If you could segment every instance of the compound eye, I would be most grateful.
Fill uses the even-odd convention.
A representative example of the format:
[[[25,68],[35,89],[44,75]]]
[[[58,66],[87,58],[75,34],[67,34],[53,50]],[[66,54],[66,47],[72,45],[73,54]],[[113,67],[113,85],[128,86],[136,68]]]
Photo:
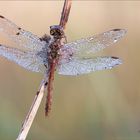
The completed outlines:
[[[50,33],[52,35],[54,35],[55,31],[53,30],[51,30]]]

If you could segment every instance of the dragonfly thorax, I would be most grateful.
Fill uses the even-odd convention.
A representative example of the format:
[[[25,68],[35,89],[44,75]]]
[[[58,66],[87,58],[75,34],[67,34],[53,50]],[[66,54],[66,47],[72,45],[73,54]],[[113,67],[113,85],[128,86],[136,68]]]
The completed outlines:
[[[52,25],[54,26],[50,26],[50,35],[51,35],[56,39],[60,39],[64,37],[64,32],[62,27],[58,25]]]
[[[54,40],[49,46],[49,48],[48,55],[49,59],[53,59],[51,60],[58,58],[59,57],[59,53],[58,53],[61,46],[61,43],[59,39]]]

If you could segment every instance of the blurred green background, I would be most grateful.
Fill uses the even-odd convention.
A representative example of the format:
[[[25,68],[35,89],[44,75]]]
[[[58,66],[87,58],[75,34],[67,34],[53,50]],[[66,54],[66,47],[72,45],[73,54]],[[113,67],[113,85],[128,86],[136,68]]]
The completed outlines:
[[[111,70],[101,71],[85,75],[74,77],[55,74],[53,102],[52,110],[49,117],[45,119],[44,110],[45,98],[43,101],[27,138],[27,140],[97,140],[140,140],[140,58],[140,2],[138,1],[73,1],[69,20],[67,26],[66,33],[69,41],[75,40],[80,38],[89,36],[115,28],[124,28],[128,31],[125,37],[113,47],[106,49],[99,54],[102,55],[106,55],[117,56],[123,59],[123,64]],[[40,74],[30,72],[0,57],[0,140],[14,140],[17,136],[22,123],[28,111],[36,91],[43,76]],[[60,15],[63,5],[63,1],[0,1],[0,14],[8,18],[21,27],[38,35],[39,36],[49,32],[49,25],[59,24]],[[15,47],[4,38],[0,38],[0,42]]]

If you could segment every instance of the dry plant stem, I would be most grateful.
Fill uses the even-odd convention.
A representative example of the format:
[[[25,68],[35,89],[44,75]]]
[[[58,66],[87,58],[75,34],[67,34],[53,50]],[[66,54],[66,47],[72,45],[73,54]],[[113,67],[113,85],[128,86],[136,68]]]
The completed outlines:
[[[15,140],[25,140],[29,130],[31,126],[36,114],[42,100],[45,90],[46,86],[47,86],[48,80],[45,74],[44,78],[41,83],[39,89],[36,94],[33,101],[29,111],[27,115],[23,124],[22,123],[22,127],[19,134],[17,139]]]
[[[58,24],[62,27],[64,28],[62,29],[65,29],[67,21],[68,21],[68,19],[71,7],[72,1],[73,0],[65,0],[62,13],[61,15],[60,24]]]
[[[29,111],[27,115],[20,131],[17,139],[15,140],[25,140],[29,131],[33,121],[36,115],[38,109],[42,100],[45,90],[47,86],[48,82],[49,78],[48,80],[47,74],[45,74],[44,78],[41,83],[39,88],[35,96]],[[71,0],[65,0],[64,7],[63,5],[63,10],[61,16],[60,23],[59,25],[63,27],[64,30],[67,22],[71,6]],[[52,84],[51,82],[49,89],[51,90],[52,88]],[[53,73],[51,77],[52,77],[53,80]]]

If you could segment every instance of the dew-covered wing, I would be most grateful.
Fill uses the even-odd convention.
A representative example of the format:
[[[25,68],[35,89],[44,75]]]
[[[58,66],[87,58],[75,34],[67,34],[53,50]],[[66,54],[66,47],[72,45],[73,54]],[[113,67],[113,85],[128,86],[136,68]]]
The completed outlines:
[[[2,16],[0,16],[0,33],[1,33],[7,37],[9,39],[13,41],[18,45],[32,50],[36,50],[37,51],[42,49],[46,44],[46,42],[42,40],[37,36],[28,31],[26,31],[15,24],[9,20]]]
[[[44,67],[42,59],[33,52],[28,51],[28,52],[20,50],[16,48],[12,48],[2,45],[0,45],[0,56],[2,56],[7,59],[14,62],[19,65],[25,68],[26,69],[27,69],[34,72],[43,72],[45,71],[45,67]]]
[[[78,40],[70,43],[65,44],[61,50],[64,51],[68,51],[72,53],[72,55],[76,55],[74,56],[81,55],[86,55],[95,53],[107,47],[112,45],[122,38],[125,35],[126,31],[127,30],[121,29],[114,29],[103,33],[90,37],[83,39]]]
[[[60,63],[58,67],[58,73],[64,75],[77,75],[91,73],[89,72],[95,71],[109,69],[113,68],[113,67],[118,65],[122,63],[120,59],[116,57],[96,57],[92,59],[91,58],[89,59],[85,58],[84,60],[84,58],[80,59],[73,58],[67,62],[65,62],[65,63],[60,61]]]

